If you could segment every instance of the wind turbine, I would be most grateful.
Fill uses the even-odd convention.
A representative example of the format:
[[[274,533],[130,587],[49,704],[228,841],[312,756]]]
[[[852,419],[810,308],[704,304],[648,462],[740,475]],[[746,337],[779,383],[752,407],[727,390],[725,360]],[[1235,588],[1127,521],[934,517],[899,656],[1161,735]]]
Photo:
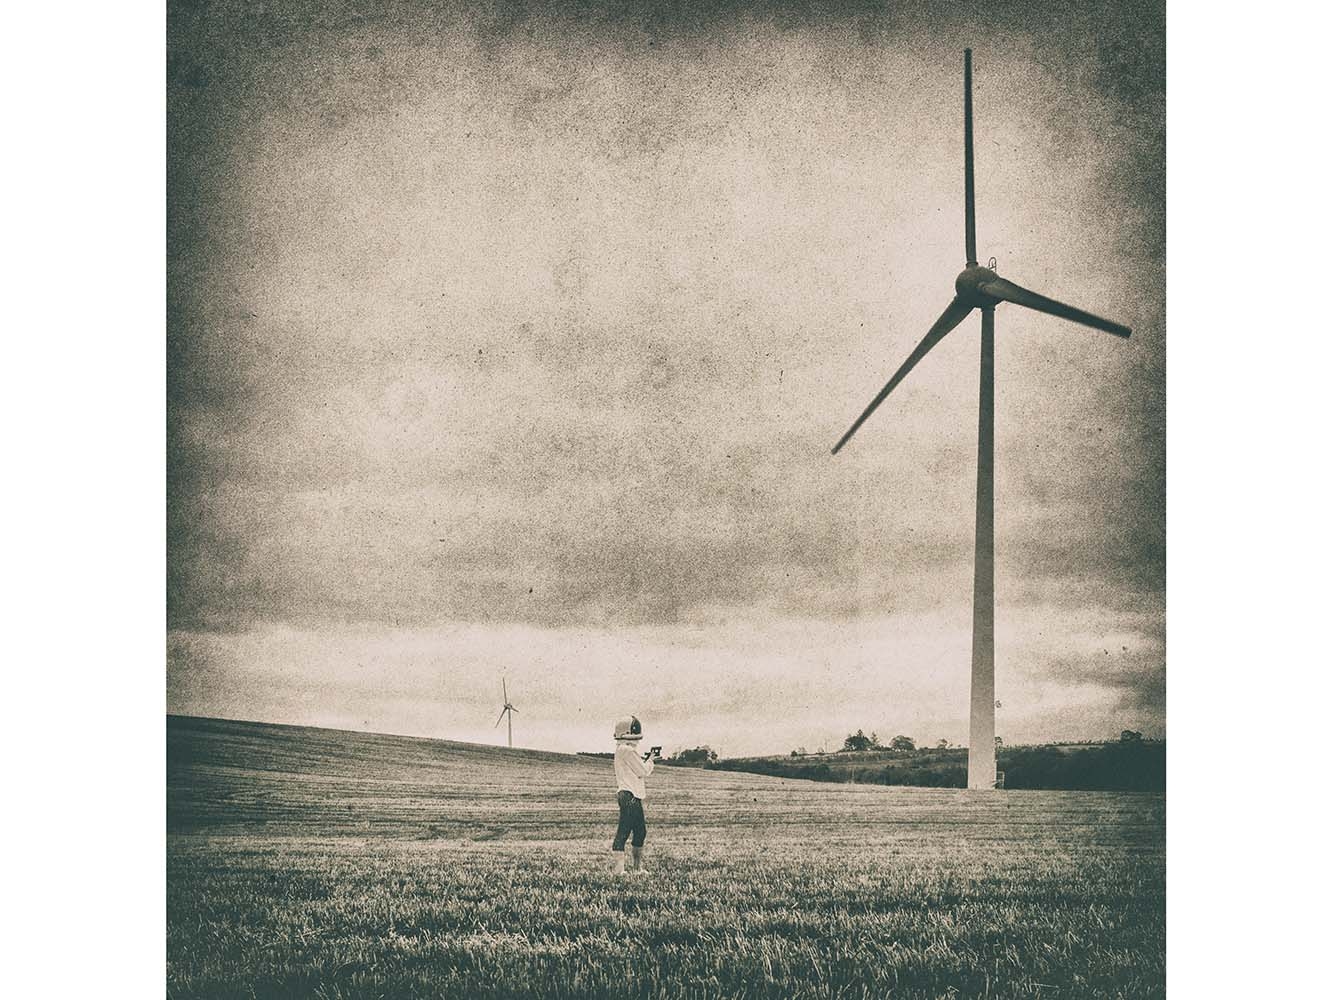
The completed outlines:
[[[502,690],[504,697],[504,706],[496,722],[495,727],[508,715],[508,746],[512,748],[512,715],[516,713],[516,709],[510,702],[507,695],[507,687],[502,676]]]
[[[832,449],[835,455],[891,392],[934,346],[976,309],[981,310],[980,384],[973,610],[973,624],[968,785],[970,789],[994,788],[996,780],[995,747],[994,639],[994,555],[993,546],[994,490],[993,434],[994,414],[994,312],[999,302],[1008,302],[1063,318],[1122,337],[1130,337],[1129,328],[1023,288],[999,276],[992,266],[978,266],[976,249],[972,113],[971,49],[964,51],[964,158],[966,266],[955,280],[955,297],[909,356]]]

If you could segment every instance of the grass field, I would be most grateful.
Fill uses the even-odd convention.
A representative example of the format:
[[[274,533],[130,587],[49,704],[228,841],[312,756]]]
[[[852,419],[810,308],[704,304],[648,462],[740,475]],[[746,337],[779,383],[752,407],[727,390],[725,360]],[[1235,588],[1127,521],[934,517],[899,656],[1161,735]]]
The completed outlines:
[[[609,840],[615,821],[609,762],[589,758],[366,734],[195,719],[168,718],[167,990],[170,997],[1076,997],[1156,997],[1165,992],[1164,798],[1156,794],[961,790],[825,784],[739,773],[660,768],[649,781],[649,872],[617,880],[609,874]]]

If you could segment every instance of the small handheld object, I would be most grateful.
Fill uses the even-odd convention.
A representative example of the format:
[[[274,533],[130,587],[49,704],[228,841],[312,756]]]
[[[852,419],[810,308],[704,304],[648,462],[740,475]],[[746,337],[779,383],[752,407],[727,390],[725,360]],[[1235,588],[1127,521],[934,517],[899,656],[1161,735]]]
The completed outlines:
[[[662,747],[660,746],[655,746],[650,748],[649,752],[645,755],[645,759],[650,758],[648,757],[660,758]]]

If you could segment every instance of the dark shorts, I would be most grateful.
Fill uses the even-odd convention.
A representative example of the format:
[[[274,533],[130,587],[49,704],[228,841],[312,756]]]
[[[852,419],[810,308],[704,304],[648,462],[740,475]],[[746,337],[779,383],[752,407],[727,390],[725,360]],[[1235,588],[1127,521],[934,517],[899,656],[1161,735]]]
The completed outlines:
[[[629,791],[621,790],[617,795],[619,810],[619,822],[613,845],[613,851],[623,851],[627,839],[632,838],[631,842],[633,847],[642,847],[646,836],[646,828],[642,801]]]

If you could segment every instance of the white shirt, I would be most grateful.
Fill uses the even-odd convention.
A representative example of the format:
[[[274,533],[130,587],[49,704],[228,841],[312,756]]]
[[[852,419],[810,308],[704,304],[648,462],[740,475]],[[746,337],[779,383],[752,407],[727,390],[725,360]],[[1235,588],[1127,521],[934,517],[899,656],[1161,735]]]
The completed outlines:
[[[640,799],[646,798],[644,778],[653,772],[653,764],[651,758],[644,760],[639,754],[636,744],[628,741],[617,741],[614,762],[618,791],[627,790]]]

